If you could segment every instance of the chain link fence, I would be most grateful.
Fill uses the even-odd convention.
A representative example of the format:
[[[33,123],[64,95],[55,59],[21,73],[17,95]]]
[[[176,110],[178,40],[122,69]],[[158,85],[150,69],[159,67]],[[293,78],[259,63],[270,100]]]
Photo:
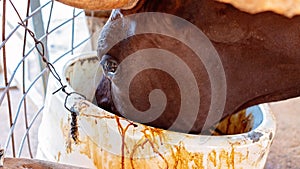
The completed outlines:
[[[68,55],[83,51],[90,51],[95,50],[97,33],[106,20],[94,17],[95,12],[76,9],[51,0],[18,1],[14,0],[1,0],[0,12],[2,23],[0,28],[1,34],[0,54],[1,58],[0,67],[0,126],[1,130],[0,135],[0,144],[2,149],[4,149],[6,157],[27,157],[34,158],[36,153],[38,128],[41,118],[44,106],[45,95],[47,88],[47,82],[48,76],[54,76],[59,82],[60,78],[56,72],[54,67],[62,66],[57,62]],[[61,87],[57,92],[65,92],[63,83]],[[101,13],[104,18],[108,16],[109,11]]]

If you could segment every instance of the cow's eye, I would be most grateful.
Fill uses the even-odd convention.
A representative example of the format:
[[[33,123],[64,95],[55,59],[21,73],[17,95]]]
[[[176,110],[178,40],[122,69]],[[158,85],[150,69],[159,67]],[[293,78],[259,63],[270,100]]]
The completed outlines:
[[[106,76],[111,77],[114,75],[117,70],[118,66],[118,62],[110,56],[108,55],[107,55],[103,56],[103,57],[100,63],[101,63],[104,73]]]

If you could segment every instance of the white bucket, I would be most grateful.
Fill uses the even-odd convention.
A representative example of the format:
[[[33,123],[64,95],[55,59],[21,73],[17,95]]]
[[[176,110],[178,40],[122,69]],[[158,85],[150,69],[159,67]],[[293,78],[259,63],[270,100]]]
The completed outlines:
[[[54,95],[51,93],[60,87],[53,77],[49,77],[46,103],[39,132],[39,142],[37,158],[91,168],[171,168],[239,168],[248,168],[263,169],[268,155],[270,146],[274,137],[276,128],[275,119],[267,104],[265,104],[248,108],[244,114],[237,115],[227,119],[219,126],[221,130],[225,127],[231,122],[230,130],[251,117],[251,131],[234,135],[212,136],[186,134],[159,129],[139,124],[135,126],[128,120],[118,117],[102,109],[91,103],[100,76],[95,77],[97,71],[102,71],[98,67],[99,62],[94,51],[93,53],[83,54],[69,61],[65,65],[63,69],[59,71],[64,84],[68,84],[67,90],[70,92],[75,91],[89,97],[85,100],[81,101],[76,104],[78,111],[78,138],[77,145],[70,135],[70,129],[71,117],[70,112],[64,108],[65,94],[61,92]],[[237,121],[241,122],[237,124],[231,123]],[[248,124],[245,128],[249,128]]]

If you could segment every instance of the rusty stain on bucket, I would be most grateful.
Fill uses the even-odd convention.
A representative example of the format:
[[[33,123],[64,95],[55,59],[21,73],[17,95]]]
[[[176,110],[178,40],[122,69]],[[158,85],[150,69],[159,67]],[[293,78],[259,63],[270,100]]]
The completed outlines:
[[[165,130],[158,129],[140,124],[143,128],[138,131],[144,134],[134,143],[131,150],[127,145],[125,139],[129,127],[136,127],[132,121],[115,116],[110,116],[105,113],[101,116],[97,116],[92,113],[90,117],[86,112],[92,112],[97,113],[93,109],[89,110],[90,106],[86,106],[87,102],[82,102],[83,108],[80,109],[80,116],[82,115],[86,118],[94,119],[95,118],[105,120],[104,118],[113,119],[118,126],[118,130],[119,134],[122,139],[122,143],[120,147],[121,151],[121,156],[112,154],[101,149],[99,151],[99,145],[93,142],[91,138],[85,137],[81,144],[87,145],[79,152],[87,155],[90,158],[94,160],[94,165],[98,168],[102,168],[103,164],[102,162],[108,159],[99,161],[104,156],[110,160],[107,167],[126,168],[136,168],[136,166],[141,166],[147,160],[151,161],[154,158],[138,159],[134,159],[134,154],[138,148],[144,149],[147,143],[154,153],[158,155],[155,161],[158,167],[163,168],[206,168],[203,166],[211,166],[214,168],[235,168],[235,163],[240,163],[245,160],[249,159],[249,152],[247,149],[246,153],[236,152],[234,148],[246,144],[241,142],[232,142],[229,149],[223,149],[217,150],[213,149],[206,155],[200,151],[193,152],[188,150],[182,141],[177,145],[172,145],[168,144],[168,137]],[[170,150],[170,154],[167,153],[163,154],[158,151],[158,146],[166,146]],[[120,121],[127,122],[127,125],[122,125]],[[245,115],[236,115],[243,118],[247,117]],[[143,167],[149,168],[154,167],[150,165],[150,167],[145,166]],[[228,122],[228,118],[223,120]],[[246,112],[242,111],[241,113],[243,114]]]
[[[44,116],[41,125],[39,135],[38,158],[61,162],[91,168],[120,168],[124,169],[145,168],[201,168],[205,169],[210,168],[259,168],[263,169],[274,135],[276,129],[274,116],[272,114],[267,105],[262,105],[242,111],[234,115],[224,118],[221,123],[214,126],[217,130],[210,130],[216,136],[187,134],[169,131],[156,128],[133,122],[105,111],[91,103],[96,86],[95,74],[98,70],[98,61],[95,53],[85,54],[68,61],[64,68],[60,73],[65,77],[65,82],[69,84],[68,89],[72,88],[76,91],[87,96],[88,100],[82,100],[76,103],[79,112],[77,118],[78,126],[77,145],[70,134],[71,127],[70,123],[72,119],[70,113],[63,108],[63,95],[58,95],[47,94]],[[48,92],[56,88],[55,83],[50,83],[54,79],[49,78]],[[88,83],[92,87],[85,87]],[[48,126],[54,126],[50,130]]]

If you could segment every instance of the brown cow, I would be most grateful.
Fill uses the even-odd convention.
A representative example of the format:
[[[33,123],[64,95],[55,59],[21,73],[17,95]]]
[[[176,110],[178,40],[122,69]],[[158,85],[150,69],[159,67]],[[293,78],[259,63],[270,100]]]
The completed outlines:
[[[184,61],[192,71],[197,83],[197,91],[200,95],[200,101],[199,110],[195,119],[191,121],[185,120],[173,130],[182,131],[180,127],[192,126],[188,133],[198,133],[202,130],[207,119],[208,113],[212,104],[212,83],[206,66],[186,44],[182,43],[177,39],[159,34],[135,34],[135,20],[122,25],[109,24],[116,20],[122,20],[131,14],[146,12],[160,12],[174,15],[184,19],[195,25],[208,37],[219,56],[225,75],[226,84],[224,87],[226,91],[224,102],[224,111],[221,112],[223,117],[256,104],[286,99],[300,96],[300,16],[290,18],[271,12],[264,12],[257,14],[251,14],[241,11],[230,5],[210,0],[143,0],[137,1],[131,0],[129,5],[119,4],[118,8],[126,5],[126,9],[113,11],[110,18],[99,39],[99,47],[98,54],[104,69],[105,75],[101,81],[96,92],[96,98],[99,106],[118,115],[125,115],[122,111],[124,104],[120,96],[124,95],[124,91],[120,90],[122,83],[116,83],[119,79],[114,75],[123,73],[123,77],[128,75],[123,72],[133,72],[139,65],[132,64],[125,68],[120,69],[119,65],[130,55],[142,49],[163,49],[171,52]],[[156,106],[149,103],[150,92],[159,89],[164,92],[167,103],[163,112],[158,118],[146,124],[165,129],[169,129],[176,120],[181,106],[181,88],[169,73],[157,69],[142,70],[132,79],[129,89],[129,99],[136,109],[142,112]],[[116,29],[124,34],[131,35],[113,46],[106,45],[116,36]],[[170,26],[165,29],[171,32],[176,31],[185,32],[185,26],[179,27]],[[162,17],[160,22],[156,24],[163,25],[171,21]],[[143,122],[143,119],[137,119],[133,113],[125,117]],[[190,89],[188,94],[192,95],[196,92]],[[161,62],[153,57],[154,61]],[[178,66],[179,71],[184,70]],[[203,48],[200,43],[198,48]],[[190,112],[185,112],[187,117]],[[145,63],[153,61],[145,60]],[[291,16],[289,12],[286,16]]]

